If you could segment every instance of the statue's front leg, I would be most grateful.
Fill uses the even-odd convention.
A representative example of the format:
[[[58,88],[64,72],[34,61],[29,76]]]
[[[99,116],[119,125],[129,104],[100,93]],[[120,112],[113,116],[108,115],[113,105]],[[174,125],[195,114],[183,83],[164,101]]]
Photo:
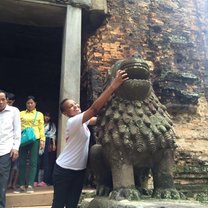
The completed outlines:
[[[173,171],[172,169],[174,162],[173,150],[169,149],[162,153],[162,156],[159,161],[157,161],[152,169],[153,174],[154,186],[153,197],[157,198],[172,199],[178,199],[183,198],[183,195],[181,194],[175,189],[173,177]]]
[[[96,144],[92,146],[90,152],[90,166],[93,172],[95,178],[96,186],[96,191],[98,196],[108,196],[110,192],[112,189],[112,180],[111,171],[110,167],[105,158],[103,153],[103,149],[102,145],[98,144]]]
[[[128,164],[122,163],[121,161],[117,162],[112,162],[111,166],[112,172],[113,187],[113,191],[110,194],[110,199],[119,200],[127,199],[130,200],[137,200],[141,197],[138,196],[140,195],[138,191],[135,187],[134,181],[134,177],[133,166]]]

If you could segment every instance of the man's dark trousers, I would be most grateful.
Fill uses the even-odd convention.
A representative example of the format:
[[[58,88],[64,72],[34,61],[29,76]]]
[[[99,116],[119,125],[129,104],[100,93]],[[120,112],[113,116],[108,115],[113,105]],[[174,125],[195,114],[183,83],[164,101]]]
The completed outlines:
[[[9,177],[10,170],[11,166],[11,158],[9,152],[8,154],[1,156],[0,157],[0,208],[5,208],[6,206],[6,195],[7,185]]]

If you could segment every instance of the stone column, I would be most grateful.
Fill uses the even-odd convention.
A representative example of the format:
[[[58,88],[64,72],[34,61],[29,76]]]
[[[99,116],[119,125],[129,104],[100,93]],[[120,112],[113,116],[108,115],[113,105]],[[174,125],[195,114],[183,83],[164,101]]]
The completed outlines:
[[[77,8],[69,5],[67,5],[66,16],[64,31],[63,43],[62,58],[62,65],[61,69],[60,100],[61,101],[65,98],[73,99],[77,102],[79,102],[80,96],[80,84],[81,52],[81,17],[82,13],[81,8]],[[67,118],[60,113],[59,112],[58,131],[58,155],[63,148],[65,143],[65,129]]]

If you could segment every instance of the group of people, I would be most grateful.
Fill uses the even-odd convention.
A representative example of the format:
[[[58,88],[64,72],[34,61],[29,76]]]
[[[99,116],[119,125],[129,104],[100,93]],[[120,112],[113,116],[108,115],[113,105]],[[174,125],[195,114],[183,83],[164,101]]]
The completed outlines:
[[[44,115],[36,109],[37,102],[34,96],[28,96],[26,100],[26,109],[20,112],[19,109],[13,106],[15,99],[14,94],[0,90],[0,208],[5,208],[5,196],[7,188],[13,188],[15,193],[25,192],[30,193],[34,193],[34,186],[37,182],[37,186],[45,186],[48,184],[52,184],[51,173],[53,164],[49,163],[49,159],[50,151],[56,151],[56,129],[55,125],[51,120],[50,113],[45,113]],[[21,146],[21,131],[28,127],[33,127],[36,138],[36,141],[25,146]],[[38,181],[38,173],[41,167],[43,170],[43,174],[42,181]],[[42,162],[42,167],[38,166]],[[42,153],[40,157],[40,152]]]
[[[127,73],[123,70],[118,70],[115,77],[111,83],[97,99],[93,103],[88,109],[82,112],[78,103],[70,99],[64,99],[60,104],[60,109],[62,114],[68,117],[66,127],[65,138],[66,144],[62,151],[56,160],[53,173],[53,181],[54,193],[52,205],[52,208],[77,208],[84,181],[85,172],[87,164],[89,148],[90,132],[87,126],[96,124],[97,114],[105,104],[113,93],[128,79]],[[34,97],[29,97],[26,103],[27,110],[20,113],[20,119],[18,116],[18,109],[9,107],[6,100],[6,94],[0,90],[0,123],[3,118],[5,123],[4,127],[7,131],[11,132],[9,138],[5,133],[0,124],[0,170],[2,166],[6,166],[3,178],[0,174],[0,208],[5,207],[5,196],[4,194],[7,183],[8,173],[10,169],[10,161],[15,160],[18,156],[18,149],[20,142],[20,122],[22,127],[31,126],[33,122],[36,112],[36,102]],[[37,122],[34,126],[35,132],[38,139],[34,144],[21,148],[20,146],[19,155],[20,174],[19,179],[19,192],[25,191],[25,172],[21,174],[21,170],[25,169],[26,159],[26,153],[30,150],[30,156],[33,154],[34,158],[30,157],[30,174],[27,189],[29,192],[33,191],[33,184],[35,180],[36,170],[38,158],[35,154],[38,150],[38,148],[43,149],[45,145],[45,137],[43,125],[43,115],[38,111]],[[10,121],[15,118],[12,116],[16,114],[15,126],[10,126],[14,122],[7,123],[8,118],[7,113],[10,109]],[[1,144],[2,137],[7,140],[7,144],[5,143]],[[23,117],[27,118],[24,121]]]

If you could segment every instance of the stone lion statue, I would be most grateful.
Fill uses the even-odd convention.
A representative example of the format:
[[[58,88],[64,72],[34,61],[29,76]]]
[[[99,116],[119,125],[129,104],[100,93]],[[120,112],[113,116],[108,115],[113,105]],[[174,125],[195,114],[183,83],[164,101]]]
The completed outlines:
[[[130,58],[130,59],[118,61],[112,67],[109,73],[110,79],[115,76],[117,69],[123,69],[128,73],[129,79],[116,92],[111,98],[107,104],[102,110],[98,116],[96,133],[97,137],[96,144],[92,146],[90,153],[90,158],[92,169],[95,175],[95,179],[97,183],[97,196],[109,195],[110,199],[121,200],[121,199],[136,200],[140,199],[140,194],[137,188],[138,183],[141,172],[147,168],[151,169],[154,188],[153,193],[153,197],[160,198],[168,198],[177,199],[181,196],[174,187],[172,168],[174,163],[175,135],[172,122],[165,106],[160,103],[152,88],[150,77],[150,73],[148,65],[144,60],[137,58]]]

